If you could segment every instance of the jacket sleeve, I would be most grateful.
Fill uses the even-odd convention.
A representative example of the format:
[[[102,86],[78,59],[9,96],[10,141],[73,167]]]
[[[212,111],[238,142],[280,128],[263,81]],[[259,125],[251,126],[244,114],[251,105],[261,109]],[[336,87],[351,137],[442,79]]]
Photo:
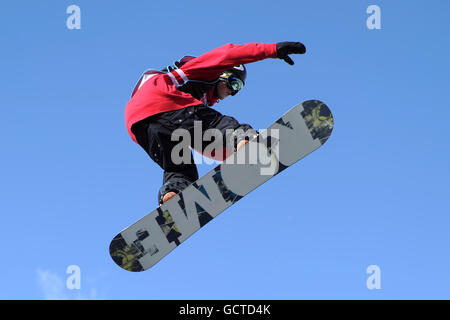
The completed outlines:
[[[222,72],[240,64],[246,64],[270,58],[277,58],[276,42],[272,44],[258,43],[252,43],[241,45],[237,45],[229,43],[208,52],[188,62],[181,67],[182,70],[188,79],[193,80],[213,81],[219,77]]]

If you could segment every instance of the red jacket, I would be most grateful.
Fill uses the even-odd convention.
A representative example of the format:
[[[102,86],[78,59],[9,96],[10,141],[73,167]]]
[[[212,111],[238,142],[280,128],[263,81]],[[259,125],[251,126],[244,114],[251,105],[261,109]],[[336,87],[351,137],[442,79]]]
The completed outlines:
[[[125,119],[127,131],[136,143],[136,139],[131,130],[132,125],[137,122],[150,116],[163,112],[181,109],[190,106],[206,103],[195,98],[190,94],[177,89],[190,80],[196,80],[210,82],[217,80],[223,72],[239,64],[246,64],[262,60],[268,58],[277,58],[276,42],[272,44],[256,43],[251,43],[243,45],[236,45],[229,43],[204,54],[187,62],[178,69],[174,70],[169,73],[158,74],[153,76],[144,83],[134,94],[128,103],[125,109]],[[211,90],[208,95],[208,105],[212,106],[218,99],[212,95],[214,90]]]

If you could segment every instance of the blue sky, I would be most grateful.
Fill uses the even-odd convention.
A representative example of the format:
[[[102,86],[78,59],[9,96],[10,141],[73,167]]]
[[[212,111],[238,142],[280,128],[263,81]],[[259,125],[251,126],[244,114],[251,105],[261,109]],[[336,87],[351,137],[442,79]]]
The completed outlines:
[[[187,1],[172,3],[165,1],[18,1],[3,1],[0,7],[2,125],[0,129],[2,152],[1,163],[2,261],[0,268],[0,299],[450,299],[449,170],[449,64],[450,2],[442,0],[428,1],[287,1],[282,3],[265,1]],[[118,232],[155,208],[162,172],[126,133],[123,111],[136,81],[145,69],[162,67],[185,55],[198,55],[229,42],[239,44],[254,42],[272,43],[286,40],[304,42],[308,53],[294,57],[295,67],[274,58],[248,65],[247,85],[241,93],[216,105],[216,109],[262,130],[300,101],[320,98],[334,113],[335,129],[329,141],[322,147],[229,208],[146,273],[129,273],[116,266],[108,255],[109,242]],[[366,25],[368,5],[378,5],[381,11],[381,30],[369,30]],[[68,30],[66,8],[74,4],[81,8],[81,30]],[[81,289],[69,290],[66,285],[68,266],[77,264],[81,271]],[[366,269],[375,264],[381,271],[381,289],[368,290]],[[207,173],[213,166],[199,165],[200,174]]]

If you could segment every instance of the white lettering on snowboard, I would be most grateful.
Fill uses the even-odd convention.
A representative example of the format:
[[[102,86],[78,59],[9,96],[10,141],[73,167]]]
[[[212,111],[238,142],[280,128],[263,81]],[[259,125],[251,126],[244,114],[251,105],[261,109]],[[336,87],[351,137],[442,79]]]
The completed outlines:
[[[278,171],[279,167],[278,161],[285,166],[289,166],[296,162],[314,150],[321,146],[320,139],[313,139],[307,126],[301,115],[303,108],[301,105],[297,105],[289,114],[284,116],[278,121],[266,130],[261,132],[260,136],[279,141],[272,148],[271,152],[266,154],[271,155],[270,168],[262,174],[262,163],[265,161],[260,161],[255,165],[228,165],[226,160],[222,167],[222,173],[223,179],[227,187],[236,194],[243,196],[272,177]],[[259,145],[258,149],[262,150],[267,148]],[[298,116],[293,117],[291,113],[298,113]],[[257,142],[251,141],[248,145]],[[272,134],[276,132],[278,136]],[[241,152],[243,148],[236,153]]]

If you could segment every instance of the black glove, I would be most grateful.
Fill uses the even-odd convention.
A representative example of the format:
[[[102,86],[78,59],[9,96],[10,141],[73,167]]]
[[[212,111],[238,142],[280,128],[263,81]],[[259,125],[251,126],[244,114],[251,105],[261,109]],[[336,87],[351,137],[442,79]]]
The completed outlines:
[[[276,44],[277,52],[277,57],[284,60],[287,64],[294,65],[294,61],[287,55],[292,54],[303,54],[307,51],[305,47],[302,43],[298,42],[280,42]]]

